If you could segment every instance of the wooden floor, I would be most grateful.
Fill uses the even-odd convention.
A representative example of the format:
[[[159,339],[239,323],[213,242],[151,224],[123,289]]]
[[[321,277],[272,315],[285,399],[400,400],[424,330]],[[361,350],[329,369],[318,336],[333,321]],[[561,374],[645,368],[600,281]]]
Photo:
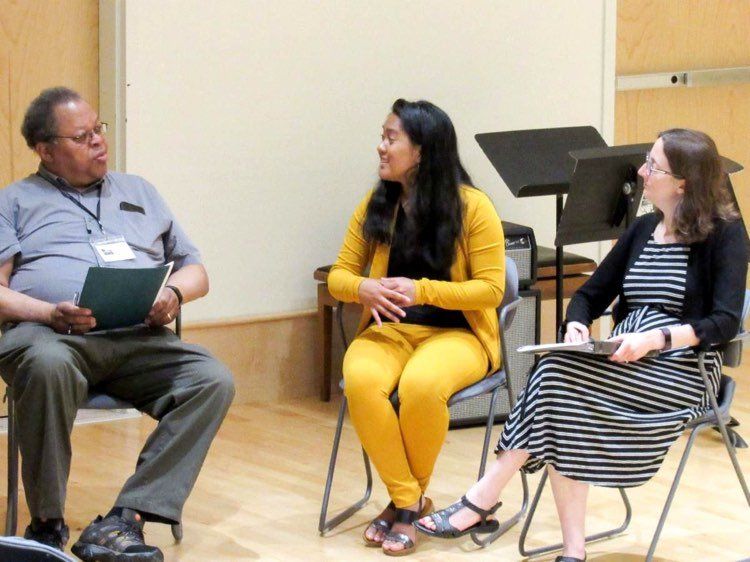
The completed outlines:
[[[174,545],[167,525],[148,524],[147,539],[163,548],[166,561],[312,560],[385,560],[379,550],[363,548],[360,537],[365,524],[387,503],[383,486],[377,482],[371,503],[327,537],[319,537],[317,528],[320,503],[339,401],[326,404],[311,399],[279,405],[234,407],[231,411],[213,447],[184,513],[185,538],[182,544]],[[663,561],[703,560],[739,560],[750,556],[750,513],[717,433],[709,432],[699,438],[656,554]],[[74,431],[74,461],[66,511],[73,543],[82,528],[99,513],[105,513],[134,465],[140,447],[154,423],[142,418],[77,427]],[[588,560],[625,562],[643,559],[684,443],[684,437],[672,450],[658,475],[648,484],[631,492],[634,514],[630,529],[620,537],[590,546]],[[452,501],[470,485],[480,455],[482,429],[451,430],[436,469],[429,495],[442,507]],[[411,560],[520,560],[517,548],[520,527],[515,527],[487,549],[478,550],[470,540],[444,541],[422,539]],[[363,490],[364,477],[358,443],[350,426],[345,427],[332,506],[341,507]],[[590,495],[588,529],[592,532],[617,523],[622,513],[616,491],[595,488]],[[532,546],[560,539],[551,497],[547,490],[532,533]],[[743,373],[733,373],[741,385],[733,409],[745,438],[750,439],[750,382],[742,381]],[[520,502],[520,481],[516,478],[503,496],[505,506],[500,513],[510,513]],[[750,475],[750,454],[747,449],[739,452],[740,462]],[[21,508],[21,532],[29,519],[24,503]],[[1,466],[0,479],[5,482],[5,466]],[[7,446],[2,436],[0,447]]]

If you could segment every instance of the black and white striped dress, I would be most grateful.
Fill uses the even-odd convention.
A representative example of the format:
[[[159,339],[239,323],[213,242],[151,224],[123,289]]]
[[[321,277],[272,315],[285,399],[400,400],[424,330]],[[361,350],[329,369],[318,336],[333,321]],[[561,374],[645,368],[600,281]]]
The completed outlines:
[[[602,356],[573,353],[550,353],[539,361],[505,426],[497,450],[524,449],[532,455],[522,469],[529,474],[550,463],[563,475],[599,486],[630,487],[643,484],[655,474],[672,443],[678,438],[687,422],[703,413],[708,405],[703,382],[698,369],[697,355],[691,348],[683,347],[631,363],[615,363]],[[613,335],[644,331],[678,324],[684,297],[689,246],[681,244],[656,244],[652,236],[639,257],[627,272],[623,284],[629,315],[615,327]],[[711,383],[717,391],[721,370],[720,355],[714,352],[709,358]]]

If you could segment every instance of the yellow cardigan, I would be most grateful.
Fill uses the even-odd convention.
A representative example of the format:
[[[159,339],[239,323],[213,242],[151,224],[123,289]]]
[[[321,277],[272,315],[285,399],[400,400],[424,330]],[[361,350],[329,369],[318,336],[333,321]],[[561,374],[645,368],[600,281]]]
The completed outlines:
[[[505,277],[504,238],[501,222],[490,199],[483,192],[468,186],[461,186],[461,195],[465,208],[462,234],[450,272],[451,281],[440,281],[423,278],[416,281],[416,304],[430,304],[446,309],[463,311],[468,323],[488,354],[492,371],[500,367],[499,332],[497,310],[505,291]],[[363,274],[369,266],[369,277],[377,279],[387,276],[390,246],[382,244],[370,244],[364,239],[363,230],[367,207],[371,193],[358,206],[350,220],[345,238],[337,259],[328,276],[328,288],[333,297],[344,302],[359,302],[359,285],[365,278]],[[357,331],[357,335],[368,326],[372,311],[365,309]]]

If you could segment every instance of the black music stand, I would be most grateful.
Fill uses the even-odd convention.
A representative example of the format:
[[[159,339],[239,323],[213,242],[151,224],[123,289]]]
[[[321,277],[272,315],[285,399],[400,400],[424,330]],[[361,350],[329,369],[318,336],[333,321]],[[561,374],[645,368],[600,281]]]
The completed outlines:
[[[555,246],[617,239],[627,228],[636,215],[643,192],[642,182],[638,181],[637,171],[643,164],[646,152],[651,148],[652,144],[636,144],[611,147],[571,151],[570,155],[575,161],[569,192],[557,230]],[[721,157],[724,171],[727,175],[728,190],[737,205],[729,174],[744,169],[741,165],[725,157]]]
[[[556,246],[616,239],[623,233],[635,217],[642,194],[642,183],[638,182],[637,171],[644,162],[645,154],[650,148],[651,144],[629,145],[571,151],[570,155],[575,161],[569,191],[560,220],[557,225]]]
[[[530,197],[552,195],[556,195],[556,224],[559,224],[563,210],[563,195],[568,192],[575,161],[570,155],[572,150],[607,147],[607,144],[595,128],[590,126],[523,130],[476,134],[475,138],[483,151],[512,193],[516,197]],[[562,322],[563,285],[562,281],[563,265],[563,246],[556,246],[556,325],[558,329]]]
[[[562,323],[563,279],[563,246],[572,244],[616,239],[623,233],[637,213],[642,195],[642,182],[638,181],[637,171],[645,160],[645,153],[652,147],[651,143],[608,147],[594,127],[571,127],[479,134],[475,135],[477,142],[515,197],[523,197],[556,194],[556,331],[559,335]],[[737,203],[729,175],[742,169],[742,165],[722,156],[730,193]],[[746,232],[746,243],[750,250],[750,239]],[[563,205],[563,196],[566,192],[568,196]]]

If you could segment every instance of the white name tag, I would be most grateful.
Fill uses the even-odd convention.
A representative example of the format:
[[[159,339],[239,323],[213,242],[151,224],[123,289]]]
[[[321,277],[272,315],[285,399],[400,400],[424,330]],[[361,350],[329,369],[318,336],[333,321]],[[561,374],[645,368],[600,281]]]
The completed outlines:
[[[128,260],[134,260],[135,256],[132,250],[125,240],[122,236],[96,240],[90,243],[104,262],[114,262]]]

